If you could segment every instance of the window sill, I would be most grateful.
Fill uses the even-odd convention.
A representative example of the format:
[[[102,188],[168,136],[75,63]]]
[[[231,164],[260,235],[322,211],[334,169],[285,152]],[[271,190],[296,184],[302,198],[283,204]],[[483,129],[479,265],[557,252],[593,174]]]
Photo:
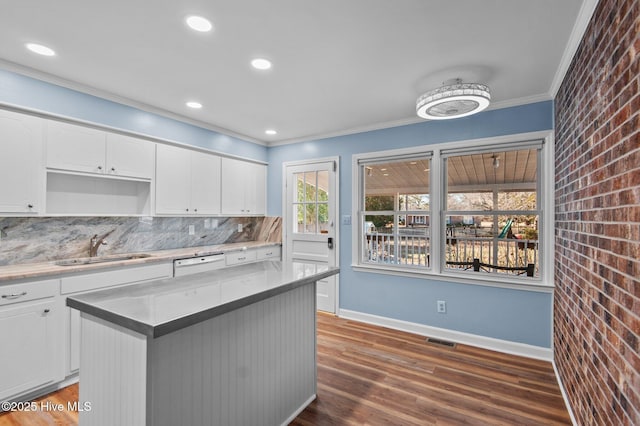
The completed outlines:
[[[550,293],[554,291],[554,286],[545,283],[541,280],[523,279],[522,281],[518,280],[511,280],[505,277],[492,276],[480,277],[473,277],[466,273],[457,273],[453,272],[437,273],[431,269],[425,270],[410,269],[405,267],[400,268],[387,265],[382,266],[361,264],[352,264],[352,271],[359,272],[375,273],[412,278],[430,279],[436,281],[443,281],[461,284],[479,285],[493,287],[505,288],[526,291]]]

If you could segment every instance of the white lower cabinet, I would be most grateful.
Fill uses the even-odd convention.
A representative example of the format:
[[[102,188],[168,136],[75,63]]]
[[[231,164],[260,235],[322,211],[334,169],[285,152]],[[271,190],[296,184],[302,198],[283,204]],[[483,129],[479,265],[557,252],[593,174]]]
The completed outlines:
[[[230,266],[247,263],[266,260],[279,260],[281,257],[281,246],[273,246],[253,248],[232,252],[225,253],[226,266]]]
[[[84,292],[132,284],[159,279],[173,277],[173,263],[167,263],[159,264],[116,269],[62,278],[60,288],[63,299],[72,294],[79,294]],[[80,314],[77,310],[65,307],[66,313],[65,317],[66,343],[66,376],[79,370],[80,343]]]
[[[281,260],[281,246],[268,246],[266,247],[261,247],[256,249],[256,256],[258,261],[267,260]]]
[[[8,400],[16,396],[29,392],[64,379],[62,364],[64,353],[63,347],[59,343],[64,337],[62,326],[62,313],[56,300],[59,290],[59,280],[46,280],[19,284],[0,286],[0,334],[2,341],[0,372],[0,400]]]

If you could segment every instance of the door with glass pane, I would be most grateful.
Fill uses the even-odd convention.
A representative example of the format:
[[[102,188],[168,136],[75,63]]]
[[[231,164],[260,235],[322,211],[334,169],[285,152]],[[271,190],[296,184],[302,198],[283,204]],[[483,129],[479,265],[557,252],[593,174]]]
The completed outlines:
[[[284,257],[285,261],[300,261],[337,266],[338,261],[338,248],[336,219],[337,203],[337,159],[325,159],[301,163],[288,163],[284,165],[286,179],[283,214]],[[321,310],[335,313],[337,305],[337,276],[333,276],[318,282],[317,291],[317,308]]]

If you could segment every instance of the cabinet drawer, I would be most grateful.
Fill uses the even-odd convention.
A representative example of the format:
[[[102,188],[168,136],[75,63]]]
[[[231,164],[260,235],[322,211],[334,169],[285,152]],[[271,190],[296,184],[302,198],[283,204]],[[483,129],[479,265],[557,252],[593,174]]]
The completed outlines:
[[[257,261],[270,259],[275,260],[280,259],[281,255],[281,246],[270,246],[268,247],[261,247],[256,250],[257,257]]]
[[[173,276],[173,267],[172,263],[164,263],[162,264],[150,265],[109,270],[82,275],[67,277],[61,279],[61,293],[64,294],[94,290],[109,287],[135,283],[141,281],[171,277]]]
[[[43,281],[39,281],[19,284],[0,286],[0,306],[8,305],[21,302],[56,296],[59,283],[59,280],[45,280]]]
[[[226,263],[227,266],[256,261],[257,255],[255,250],[247,250],[245,251],[235,252],[229,253],[225,253]]]

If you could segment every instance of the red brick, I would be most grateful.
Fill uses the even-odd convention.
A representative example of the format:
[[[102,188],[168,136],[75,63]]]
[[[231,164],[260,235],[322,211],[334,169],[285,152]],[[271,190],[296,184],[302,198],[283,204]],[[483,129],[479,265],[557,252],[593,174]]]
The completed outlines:
[[[640,234],[640,96],[638,92],[640,61],[640,2],[636,0],[600,0],[586,32],[555,99],[556,146],[555,151],[555,227],[556,285],[554,309],[554,348],[556,365],[578,424],[590,425],[609,424],[630,425],[640,424]]]

